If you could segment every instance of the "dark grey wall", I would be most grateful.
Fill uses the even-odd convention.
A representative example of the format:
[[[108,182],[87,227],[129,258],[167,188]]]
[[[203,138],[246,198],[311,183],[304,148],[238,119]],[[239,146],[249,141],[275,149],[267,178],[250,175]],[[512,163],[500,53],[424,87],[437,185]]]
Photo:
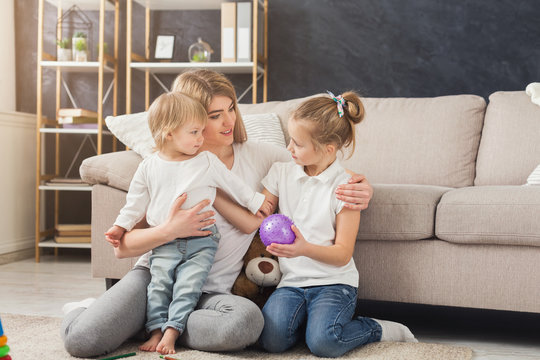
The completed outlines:
[[[467,93],[487,96],[496,90],[523,90],[528,83],[540,80],[540,1],[536,0],[334,0],[269,0],[269,100],[281,100],[309,95],[329,89],[338,92],[347,89],[355,89],[368,97],[421,97]],[[36,112],[36,60],[37,0],[16,0],[15,4],[17,77],[17,110],[27,112]],[[152,13],[152,29],[153,33],[173,33],[177,35],[175,61],[186,61],[188,46],[201,36],[212,45],[215,51],[213,61],[220,60],[220,11],[174,11]],[[71,77],[66,78],[83,106],[95,108],[97,76]],[[143,73],[133,71],[132,112],[142,111],[144,107]],[[46,115],[54,117],[54,72],[50,71],[44,74],[44,84],[48,89],[44,105]],[[140,6],[134,5],[134,36],[142,39],[144,31],[144,12]],[[120,64],[125,63],[125,2],[121,1]],[[90,207],[88,197],[77,201],[83,215],[76,212],[60,212],[67,222],[78,216],[87,216]],[[125,67],[121,65],[119,76],[119,113],[125,112]],[[229,76],[240,93],[252,81],[249,75]],[[54,28],[46,32],[46,51],[54,53]],[[46,18],[48,23],[55,24],[56,10],[46,3]],[[62,140],[67,153],[75,151],[77,139]],[[153,81],[152,98],[163,92]],[[160,77],[166,85],[171,85],[174,75]],[[112,19],[107,17],[107,33],[112,34]],[[112,109],[110,101],[104,108],[109,115]],[[133,49],[143,54],[142,43]],[[97,11],[88,15],[97,22]],[[112,40],[109,34],[106,41],[112,49]],[[94,39],[97,39],[97,25],[94,25]],[[64,161],[63,171],[70,165]],[[82,156],[89,156],[92,152],[86,151]],[[63,105],[68,103],[64,94]],[[249,93],[245,101],[252,100]]]
[[[269,94],[272,99],[286,99],[331,89],[357,89],[367,96],[378,97],[422,97],[466,93],[478,94],[486,97],[496,90],[523,90],[527,84],[540,78],[540,0],[370,0],[358,1],[350,0],[332,1],[328,0],[302,1],[272,0],[270,7],[270,71]]]

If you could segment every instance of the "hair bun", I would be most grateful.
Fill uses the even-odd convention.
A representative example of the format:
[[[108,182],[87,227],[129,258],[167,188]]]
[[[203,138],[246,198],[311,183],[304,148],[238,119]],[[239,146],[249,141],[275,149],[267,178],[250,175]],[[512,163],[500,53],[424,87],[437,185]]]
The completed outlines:
[[[342,95],[346,102],[346,106],[344,107],[345,111],[345,116],[347,116],[347,119],[356,124],[360,123],[364,118],[365,114],[365,110],[362,102],[360,98],[356,92],[352,91],[346,91]]]

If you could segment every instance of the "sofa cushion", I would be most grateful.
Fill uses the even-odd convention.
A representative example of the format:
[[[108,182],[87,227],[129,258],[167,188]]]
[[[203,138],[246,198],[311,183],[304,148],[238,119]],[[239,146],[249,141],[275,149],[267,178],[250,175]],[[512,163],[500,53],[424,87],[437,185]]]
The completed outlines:
[[[286,101],[273,101],[264,103],[254,104],[238,104],[240,111],[242,115],[258,114],[263,113],[276,113],[280,119],[285,138],[286,143],[288,143],[290,139],[287,128],[287,123],[291,113],[294,110],[304,101],[316,95],[306,97],[294,99]],[[249,140],[249,133],[248,138]]]
[[[410,184],[418,184],[457,187],[469,186],[473,184],[475,173],[475,161],[479,144],[485,107],[484,98],[472,95],[460,95],[429,98],[362,98],[366,109],[366,116],[364,121],[357,125],[356,142],[356,151],[349,159],[344,161],[344,165],[352,170],[366,175],[371,183]]]
[[[357,149],[351,158],[344,160],[344,165],[355,172],[366,174],[372,183],[401,184],[418,184],[454,187],[468,186],[473,184],[475,173],[475,161],[479,144],[486,103],[482,97],[471,95],[459,95],[430,98],[362,98],[366,111],[366,119],[357,126]],[[312,96],[286,101],[277,101],[259,104],[240,104],[240,111],[244,114],[267,112],[276,112],[281,119],[287,143],[289,139],[287,122],[291,112],[301,103]]]
[[[139,164],[143,158],[134,151],[119,151],[91,157],[84,160],[81,165],[79,170],[82,180],[90,184],[104,184],[124,191],[128,191],[131,180]]]
[[[450,191],[444,194],[437,209],[435,233],[438,238],[455,243],[484,244],[519,245],[540,246],[540,223],[539,219],[540,209],[540,188],[533,186],[488,186],[478,187],[474,186]]]
[[[362,212],[357,240],[419,240],[434,237],[434,223],[436,207],[442,195],[452,189],[443,187],[420,185],[399,185],[382,184],[373,186],[374,194],[368,208]]]
[[[525,184],[528,176],[540,162],[540,107],[531,102],[531,98],[523,91],[514,92],[496,92],[490,96],[485,118],[483,131],[478,154],[475,184],[479,186],[488,185],[520,185]]]

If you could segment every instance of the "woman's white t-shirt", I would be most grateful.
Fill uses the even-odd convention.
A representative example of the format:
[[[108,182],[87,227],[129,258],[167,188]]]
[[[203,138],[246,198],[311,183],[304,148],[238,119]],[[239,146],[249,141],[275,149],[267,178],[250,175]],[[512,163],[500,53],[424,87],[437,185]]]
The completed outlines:
[[[243,258],[256,232],[245,234],[237,229],[216,212],[215,219],[221,237],[212,268],[209,273],[205,284],[202,289],[205,293],[230,293],[233,284],[242,268]],[[231,171],[243,179],[246,184],[250,186],[252,190],[261,192],[262,188],[261,181],[275,162],[291,161],[290,153],[284,148],[261,142],[248,141],[240,144],[233,144],[234,162]],[[140,257],[135,266],[149,267],[148,259],[150,251]]]

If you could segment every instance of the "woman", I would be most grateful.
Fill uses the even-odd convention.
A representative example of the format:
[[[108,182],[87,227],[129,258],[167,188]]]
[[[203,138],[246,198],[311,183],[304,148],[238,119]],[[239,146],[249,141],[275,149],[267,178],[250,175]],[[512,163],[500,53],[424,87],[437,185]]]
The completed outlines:
[[[125,235],[115,253],[118,258],[141,256],[134,268],[115,285],[89,306],[83,304],[66,314],[62,326],[62,333],[66,349],[72,356],[85,357],[98,356],[112,351],[143,328],[146,310],[146,289],[150,280],[148,265],[148,253],[151,249],[177,238],[209,235],[200,229],[217,222],[221,237],[218,249],[196,310],[189,317],[185,331],[180,338],[181,344],[193,349],[208,351],[233,351],[242,349],[256,342],[262,330],[264,322],[260,309],[250,300],[230,294],[231,288],[242,267],[242,259],[250,244],[254,234],[244,234],[235,228],[217,213],[210,212],[198,213],[207,204],[205,200],[187,211],[180,208],[186,197],[179,197],[170,212],[168,220],[164,224],[151,228],[145,228],[145,223]],[[201,151],[211,151],[232,171],[239,175],[256,191],[262,190],[260,182],[275,161],[290,161],[290,155],[287,150],[269,144],[248,142],[241,116],[238,110],[234,88],[228,79],[216,72],[205,70],[197,70],[184,73],[177,77],[173,85],[173,91],[181,91],[200,101],[208,111],[208,122],[203,133],[205,140]],[[372,188],[363,176],[354,174],[348,184],[338,191],[337,197],[346,202],[351,209],[361,210],[366,208],[372,195]]]

